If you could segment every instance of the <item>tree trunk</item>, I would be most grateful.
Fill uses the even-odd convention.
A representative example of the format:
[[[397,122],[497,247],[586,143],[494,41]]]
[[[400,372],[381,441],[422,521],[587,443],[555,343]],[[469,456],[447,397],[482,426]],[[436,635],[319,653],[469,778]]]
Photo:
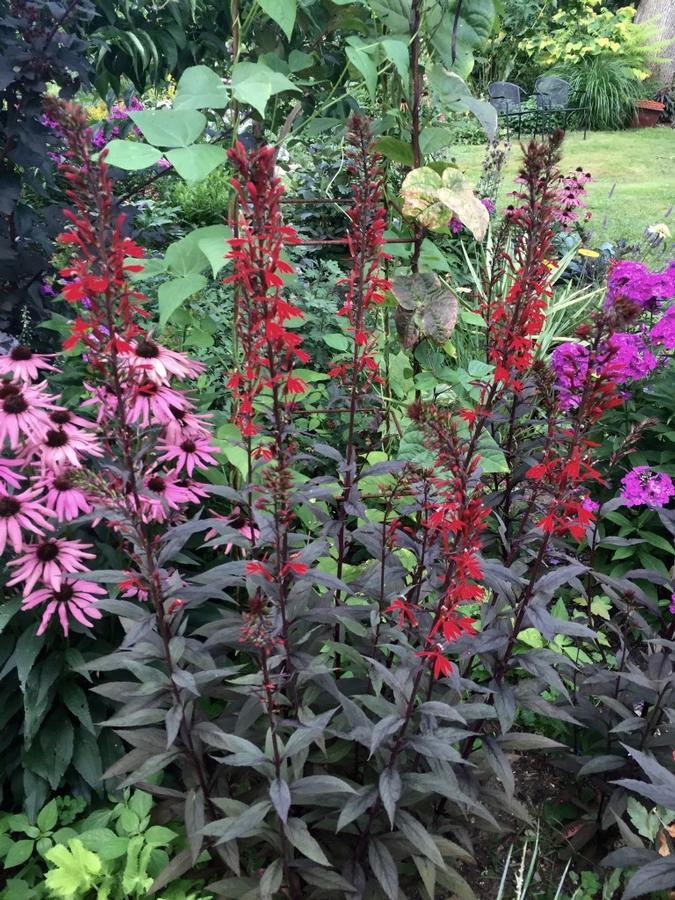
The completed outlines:
[[[671,84],[675,78],[675,0],[641,0],[635,18],[636,23],[644,23],[648,22],[654,26],[654,40],[661,42],[670,42],[670,44],[656,52],[659,59],[650,66],[653,74],[661,83],[667,86]]]

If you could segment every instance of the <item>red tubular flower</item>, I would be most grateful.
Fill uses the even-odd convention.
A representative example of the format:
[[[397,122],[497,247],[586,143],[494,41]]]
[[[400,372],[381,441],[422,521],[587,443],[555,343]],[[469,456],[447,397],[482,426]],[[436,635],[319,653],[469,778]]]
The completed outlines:
[[[548,259],[556,226],[562,212],[571,204],[563,177],[558,168],[561,156],[562,132],[557,132],[545,143],[531,142],[527,148],[518,180],[523,188],[515,195],[520,205],[508,208],[507,219],[513,246],[512,254],[502,253],[512,282],[506,298],[497,301],[489,294],[480,311],[488,324],[488,361],[494,365],[493,382],[484,386],[481,401],[490,407],[507,389],[519,393],[523,386],[523,377],[532,364],[539,334],[544,323],[547,302],[552,292],[550,267]]]
[[[265,388],[271,389],[280,405],[286,405],[307,387],[302,380],[292,375],[294,364],[309,362],[309,355],[300,348],[301,338],[284,325],[292,318],[303,318],[301,310],[282,298],[283,280],[280,275],[291,272],[293,267],[280,258],[284,246],[298,243],[297,231],[283,223],[280,201],[284,189],[275,173],[275,149],[269,146],[249,152],[238,142],[228,153],[238,175],[231,182],[239,199],[240,216],[238,224],[238,236],[231,239],[229,257],[234,263],[234,273],[224,281],[237,285],[241,293],[241,309],[236,325],[243,356],[240,368],[229,377],[228,384],[234,395],[236,413],[235,420],[244,436],[251,437],[257,433],[254,404],[256,399]]]
[[[353,203],[348,213],[350,224],[348,243],[352,264],[349,276],[343,283],[347,284],[345,300],[337,314],[349,320],[348,329],[354,337],[354,346],[351,356],[333,368],[329,374],[342,379],[344,383],[357,383],[364,380],[363,387],[367,390],[369,379],[368,373],[376,373],[378,367],[373,355],[378,336],[366,328],[367,310],[383,301],[385,291],[391,286],[389,281],[381,276],[382,263],[391,257],[383,251],[383,233],[386,226],[386,211],[383,204],[383,174],[379,165],[380,157],[373,149],[373,139],[369,124],[364,117],[354,114],[349,120],[347,132],[348,150],[348,170],[352,178]]]

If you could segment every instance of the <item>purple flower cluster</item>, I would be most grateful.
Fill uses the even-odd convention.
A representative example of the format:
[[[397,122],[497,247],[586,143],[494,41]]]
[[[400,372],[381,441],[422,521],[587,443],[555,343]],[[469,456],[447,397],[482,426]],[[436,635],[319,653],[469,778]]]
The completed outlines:
[[[642,309],[652,311],[657,308],[662,300],[675,298],[675,261],[671,260],[667,268],[662,272],[651,273],[644,263],[627,260],[621,260],[610,269],[605,307],[609,307],[621,299],[630,301]]]
[[[650,330],[650,339],[655,344],[662,345],[664,349],[671,350],[675,349],[675,305],[670,305],[661,318]]]
[[[124,103],[116,104],[111,108],[106,122],[101,124],[94,133],[92,139],[92,145],[97,150],[103,149],[109,141],[120,136],[121,132],[121,126],[113,123],[117,121],[128,119],[130,112],[136,111],[140,111],[144,109],[143,103],[137,98],[132,97],[127,107]]]
[[[645,505],[655,508],[664,507],[675,494],[675,486],[669,476],[665,473],[652,471],[648,466],[638,466],[626,474],[622,480],[621,496],[626,506],[631,507],[641,505]]]
[[[658,360],[647,347],[641,334],[622,332],[617,332],[610,337],[607,345],[608,349],[608,364],[611,368],[612,378],[617,384],[623,384],[628,381],[643,379],[659,365]]]
[[[560,408],[566,410],[575,408],[580,401],[584,383],[588,374],[589,354],[588,348],[580,343],[566,342],[558,346],[553,352],[551,359],[551,366],[555,374]]]

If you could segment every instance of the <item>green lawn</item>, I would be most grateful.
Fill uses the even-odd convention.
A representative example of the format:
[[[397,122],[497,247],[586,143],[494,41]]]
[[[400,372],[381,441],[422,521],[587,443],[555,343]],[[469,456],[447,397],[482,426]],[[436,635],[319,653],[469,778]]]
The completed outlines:
[[[569,170],[581,166],[592,174],[593,179],[588,188],[589,206],[593,214],[590,226],[594,232],[592,242],[597,245],[604,240],[630,239],[637,240],[642,236],[645,226],[666,221],[675,237],[675,214],[666,220],[666,214],[671,204],[675,203],[675,130],[667,127],[648,129],[589,133],[585,142],[581,133],[571,133],[566,137],[563,168]],[[478,146],[460,146],[455,148],[454,157],[472,179],[479,176],[485,148]],[[501,201],[506,202],[506,195],[512,188],[513,177],[517,170],[520,155],[518,143],[514,142],[506,169]]]

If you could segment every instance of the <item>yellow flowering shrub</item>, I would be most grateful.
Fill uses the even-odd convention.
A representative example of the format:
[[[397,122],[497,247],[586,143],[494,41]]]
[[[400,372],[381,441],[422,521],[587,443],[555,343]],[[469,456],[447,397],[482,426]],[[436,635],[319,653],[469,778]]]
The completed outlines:
[[[546,33],[534,35],[523,42],[522,48],[543,69],[573,64],[586,59],[609,54],[620,57],[632,66],[635,76],[641,80],[649,76],[643,65],[649,49],[645,25],[634,24],[635,6],[624,6],[613,12],[606,8],[600,0],[581,0],[576,4],[559,9],[551,18],[552,28]]]

